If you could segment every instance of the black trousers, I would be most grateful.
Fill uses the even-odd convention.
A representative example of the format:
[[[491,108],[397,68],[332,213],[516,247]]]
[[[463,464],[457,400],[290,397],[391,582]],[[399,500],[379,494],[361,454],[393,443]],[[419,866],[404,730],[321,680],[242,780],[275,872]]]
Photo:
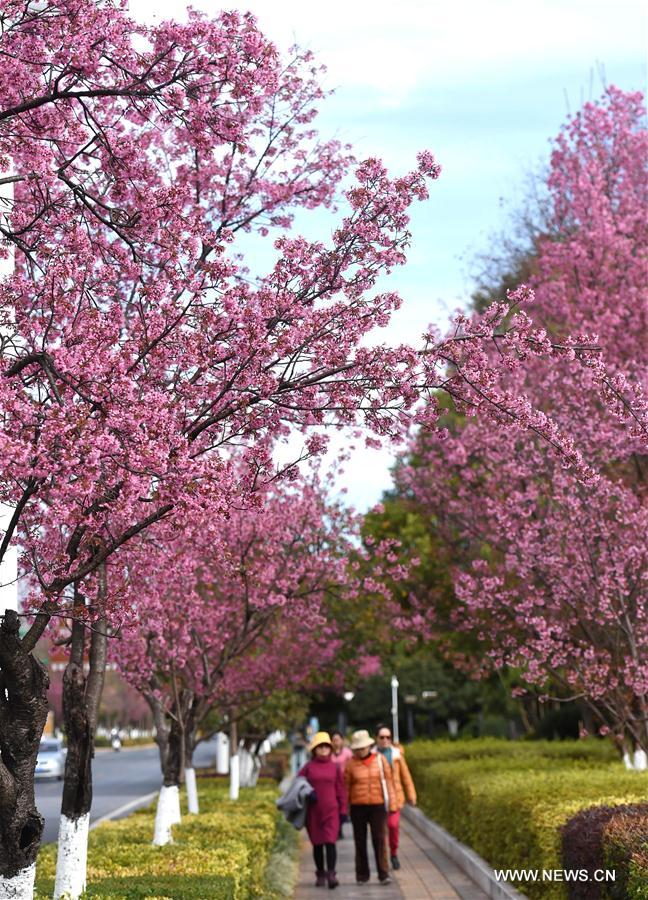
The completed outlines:
[[[317,871],[322,872],[326,870],[332,872],[336,871],[337,854],[337,850],[334,843],[321,844],[313,845],[313,855]],[[325,850],[326,852],[326,868],[324,862]]]
[[[383,805],[362,805],[358,804],[350,806],[350,816],[353,829],[355,849],[356,880],[364,882],[369,880],[370,874],[367,846],[367,830],[370,829],[373,848],[378,876],[381,881],[388,877],[388,872],[385,866],[386,811]]]

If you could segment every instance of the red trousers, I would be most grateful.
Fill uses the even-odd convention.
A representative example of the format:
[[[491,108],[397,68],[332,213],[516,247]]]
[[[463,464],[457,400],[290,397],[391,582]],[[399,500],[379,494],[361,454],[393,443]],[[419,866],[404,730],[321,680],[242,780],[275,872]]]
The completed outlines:
[[[390,854],[392,856],[397,856],[399,840],[399,832],[400,810],[393,812],[389,812],[387,818],[387,822],[389,842]]]

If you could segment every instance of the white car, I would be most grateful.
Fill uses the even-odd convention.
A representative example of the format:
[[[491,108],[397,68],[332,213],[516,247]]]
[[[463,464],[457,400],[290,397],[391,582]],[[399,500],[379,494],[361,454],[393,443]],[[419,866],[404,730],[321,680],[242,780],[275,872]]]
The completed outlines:
[[[65,750],[60,739],[53,738],[45,738],[41,740],[36,764],[35,773],[36,777],[62,779],[64,774],[65,764]]]

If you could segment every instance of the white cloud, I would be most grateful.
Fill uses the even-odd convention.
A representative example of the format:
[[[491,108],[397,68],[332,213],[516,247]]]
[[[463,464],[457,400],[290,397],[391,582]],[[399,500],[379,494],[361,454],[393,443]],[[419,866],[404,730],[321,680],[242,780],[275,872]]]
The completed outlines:
[[[503,225],[499,197],[511,196],[522,181],[523,171],[537,162],[568,111],[567,98],[572,109],[602,90],[595,66],[602,62],[610,81],[636,90],[646,78],[646,16],[644,0],[470,0],[329,0],[318,4],[295,0],[255,0],[218,4],[194,0],[194,5],[213,15],[222,7],[253,11],[262,29],[283,51],[294,41],[314,51],[319,61],[328,65],[328,84],[339,90],[323,107],[318,127],[326,136],[337,130],[355,145],[359,154],[378,154],[397,172],[410,168],[417,149],[430,148],[445,167],[441,180],[432,186],[430,203],[416,209],[413,218],[414,241],[408,267],[395,271],[387,287],[400,292],[406,301],[388,328],[377,333],[377,341],[416,341],[431,319],[441,323],[466,295],[465,264],[458,258]],[[351,501],[362,508],[377,500],[389,481],[389,450],[375,452],[357,451],[346,469]],[[131,11],[138,19],[183,18],[185,0],[131,0]],[[327,215],[317,212],[298,218],[298,226],[325,238],[331,225]]]
[[[396,104],[420,83],[452,83],[469,81],[490,71],[524,69],[539,65],[551,65],[553,60],[569,58],[573,64],[591,65],[594,61],[642,57],[645,53],[646,4],[637,0],[615,0],[614,9],[608,0],[489,0],[465,0],[448,4],[426,0],[328,0],[323,4],[307,4],[300,0],[247,0],[223,5],[253,12],[268,35],[282,47],[294,41],[313,49],[329,68],[331,83],[376,91],[384,105]],[[131,10],[136,17],[182,17],[183,2],[167,2],[161,6],[151,0],[131,0]],[[216,8],[203,0],[196,6],[211,13]]]

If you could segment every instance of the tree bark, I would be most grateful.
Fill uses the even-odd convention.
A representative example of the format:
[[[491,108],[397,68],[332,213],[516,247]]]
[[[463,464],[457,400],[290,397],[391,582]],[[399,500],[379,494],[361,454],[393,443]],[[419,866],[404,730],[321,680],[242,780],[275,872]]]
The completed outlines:
[[[72,643],[70,655],[63,677],[62,706],[64,726],[67,739],[67,751],[62,799],[61,814],[74,818],[90,810],[92,799],[91,768],[91,739],[85,695],[86,678],[84,673],[85,629],[83,622],[74,619],[72,627]],[[79,613],[79,604],[75,601],[75,613]]]
[[[40,740],[47,717],[49,679],[45,667],[23,648],[19,635],[19,617],[15,611],[7,610],[0,626],[0,882],[15,878],[35,863],[45,822],[35,806],[34,785],[34,773]]]
[[[172,718],[168,728],[167,746],[165,758],[162,765],[163,783],[165,786],[180,785],[184,767],[184,736],[177,719]]]
[[[72,649],[63,680],[63,716],[67,740],[67,751],[61,813],[68,817],[74,819],[89,812],[92,804],[92,763],[98,711],[104,684],[107,660],[107,628],[105,618],[100,618],[93,624],[89,658],[89,670],[87,678],[84,671],[85,624],[75,619],[72,628]],[[76,609],[77,613],[84,607],[82,602]]]
[[[153,845],[162,846],[172,842],[172,826],[180,821],[179,788],[184,752],[182,732],[176,720],[165,714],[162,704],[155,694],[147,692],[144,696],[153,713],[156,730],[156,742],[158,746],[163,782],[159,795],[154,826]],[[155,684],[150,685],[155,690]]]
[[[67,740],[67,750],[59,832],[54,898],[64,897],[77,898],[85,891],[86,877],[88,828],[93,795],[92,766],[98,711],[104,684],[107,659],[107,623],[103,617],[96,620],[92,626],[89,655],[89,669],[87,678],[84,670],[85,636],[87,626],[83,619],[85,600],[76,586],[70,657],[63,677],[63,715]],[[105,572],[102,567],[100,571],[100,600],[106,597]]]
[[[199,804],[196,781],[195,770],[193,766],[193,756],[196,745],[197,728],[194,715],[194,711],[196,703],[195,697],[185,723],[184,736],[184,761],[185,767],[184,776],[187,800],[187,806],[189,814],[198,814],[199,810]]]

